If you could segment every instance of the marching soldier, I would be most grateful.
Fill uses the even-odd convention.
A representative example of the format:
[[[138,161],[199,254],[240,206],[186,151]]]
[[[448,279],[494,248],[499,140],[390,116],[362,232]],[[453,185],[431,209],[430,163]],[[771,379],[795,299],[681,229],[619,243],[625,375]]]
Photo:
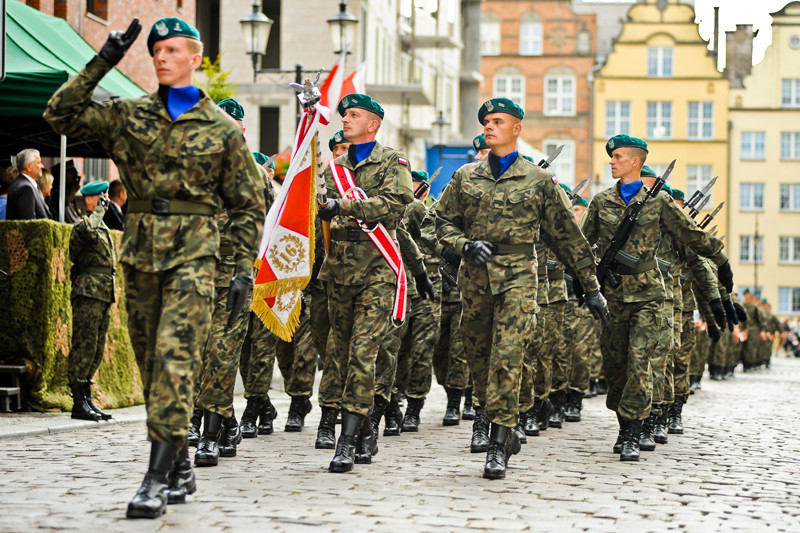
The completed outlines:
[[[219,244],[216,212],[227,207],[231,220],[231,238],[235,261],[234,276],[231,281],[228,308],[236,317],[244,304],[252,287],[252,268],[259,240],[259,230],[265,215],[263,184],[239,129],[193,82],[193,74],[202,61],[202,45],[198,30],[180,19],[169,18],[156,21],[146,42],[159,82],[159,91],[140,98],[94,102],[91,97],[97,84],[122,58],[142,29],[136,18],[125,33],[113,31],[95,58],[51,97],[44,116],[57,132],[71,137],[97,139],[115,162],[130,199],[120,254],[125,276],[130,335],[143,383],[151,445],[150,463],[142,485],[128,506],[127,517],[156,518],[165,512],[170,484],[176,492],[175,502],[193,490],[194,479],[185,442],[201,351],[209,333],[214,289],[214,273]]]

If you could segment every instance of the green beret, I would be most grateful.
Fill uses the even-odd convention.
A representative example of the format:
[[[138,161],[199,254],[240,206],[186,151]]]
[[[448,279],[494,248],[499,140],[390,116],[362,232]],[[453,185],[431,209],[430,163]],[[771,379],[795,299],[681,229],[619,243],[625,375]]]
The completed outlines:
[[[195,27],[176,17],[169,17],[158,20],[152,27],[147,40],[147,45],[150,55],[153,56],[153,47],[156,42],[174,37],[181,36],[200,41],[201,37],[199,31]]]
[[[625,147],[631,147],[643,149],[647,153],[649,153],[646,142],[639,138],[623,134],[617,135],[609,139],[606,145],[606,150],[608,155],[611,156],[613,151],[618,148]]]
[[[684,191],[680,190],[681,189],[672,188],[671,193],[672,198],[676,200],[685,200],[685,195]]]
[[[536,164],[535,160],[530,156],[526,155],[521,155],[522,158],[534,164]]]
[[[429,176],[428,172],[424,171],[417,171],[415,170],[411,172],[412,180],[413,181],[418,181],[427,182],[429,178]]]
[[[643,177],[658,177],[654,170],[650,167],[647,165],[643,165],[640,172],[640,176]]]
[[[219,102],[217,105],[233,118],[237,120],[243,120],[245,115],[243,107],[233,98],[228,98]]]
[[[665,183],[662,187],[662,190],[666,192],[671,196],[672,192],[672,189],[666,184]]]
[[[80,189],[80,193],[84,196],[92,196],[101,194],[105,192],[109,189],[109,183],[104,181],[95,181],[85,185]]]
[[[491,148],[486,144],[485,135],[486,134],[482,133],[480,135],[476,136],[473,140],[472,144],[476,151],[478,151]]]
[[[331,137],[329,141],[329,150],[333,152],[333,149],[336,144],[346,143],[350,142],[344,136],[343,130],[340,130]]]
[[[575,203],[575,206],[579,206],[588,207],[588,202],[584,197],[580,196]]]
[[[563,183],[559,182],[558,185],[562,188],[569,194],[573,193],[572,192],[571,188]]]
[[[268,156],[262,153],[258,152],[252,152],[252,154],[258,164],[262,166],[269,160]]]
[[[364,94],[355,93],[343,97],[339,103],[337,108],[340,116],[344,116],[346,110],[350,108],[361,108],[376,114],[382,119],[384,118],[384,111],[382,107],[368,95]]]
[[[483,126],[485,115],[493,113],[505,113],[511,115],[520,119],[524,119],[524,112],[521,107],[510,99],[506,98],[492,98],[481,105],[478,112],[479,123]]]

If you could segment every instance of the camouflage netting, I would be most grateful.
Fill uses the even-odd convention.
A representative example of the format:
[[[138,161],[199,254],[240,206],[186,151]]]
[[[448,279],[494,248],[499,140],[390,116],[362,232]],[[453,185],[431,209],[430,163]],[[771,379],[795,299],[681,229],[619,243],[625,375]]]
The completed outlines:
[[[68,248],[71,226],[50,221],[0,221],[0,266],[9,276],[0,276],[0,364],[23,364],[27,366],[28,400],[31,409],[39,411],[69,411],[72,407],[72,398],[67,382],[67,358],[70,352],[72,333],[72,312],[70,303],[69,252]],[[127,330],[127,315],[124,304],[124,288],[121,271],[118,267],[116,283],[116,301],[113,305],[104,359],[94,379],[93,394],[100,408],[114,408],[144,403],[141,382]],[[113,231],[117,251],[122,233]]]

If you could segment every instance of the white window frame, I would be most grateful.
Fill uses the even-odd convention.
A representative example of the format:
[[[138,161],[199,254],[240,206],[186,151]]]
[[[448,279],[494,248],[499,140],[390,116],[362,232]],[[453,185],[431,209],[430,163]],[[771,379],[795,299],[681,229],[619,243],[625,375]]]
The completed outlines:
[[[780,200],[779,204],[781,212],[800,212],[800,184],[780,184]]]
[[[765,131],[741,131],[741,160],[765,160]]]
[[[605,137],[609,138],[619,134],[631,134],[631,102],[626,100],[624,101],[615,101],[611,100],[606,102],[606,112]]]
[[[800,236],[780,236],[779,241],[779,264],[794,265],[800,265]]]
[[[510,99],[519,105],[525,111],[525,76],[516,74],[499,74],[494,76],[493,81],[493,97],[505,97]],[[519,89],[514,91],[513,87],[515,81],[519,83]]]
[[[687,138],[690,140],[713,140],[714,136],[714,115],[713,102],[703,101],[705,102],[689,102],[688,108],[687,127]]]
[[[670,46],[658,46],[654,47],[648,47],[647,70],[649,78],[670,78],[674,77],[674,48]]]
[[[763,183],[744,182],[740,184],[740,211],[759,212],[764,212],[764,191],[765,187]]]
[[[543,27],[541,21],[529,20],[523,20],[520,25],[519,36],[519,54],[525,56],[541,56],[543,53]]]
[[[545,76],[544,84],[545,93],[544,98],[544,114],[548,116],[574,116],[576,113],[576,77],[572,74],[553,74]],[[551,82],[555,82],[555,90],[551,89]],[[569,88],[564,87],[569,81]]]
[[[781,160],[791,161],[794,160],[800,160],[800,132],[781,132]]]
[[[759,237],[757,244],[754,235],[740,235],[739,244],[740,249],[739,254],[739,262],[743,264],[764,264],[764,236]]]
[[[501,24],[499,20],[488,20],[484,17],[480,25],[480,48],[482,56],[491,56],[500,55],[501,49]]]
[[[713,169],[711,165],[688,165],[686,175],[686,189],[685,193],[687,198],[691,198],[695,191],[699,190],[706,186],[713,176]],[[709,192],[710,199],[706,205],[706,209],[714,209],[713,190]]]
[[[564,148],[560,155],[553,161],[549,170],[556,178],[559,183],[563,183],[571,188],[575,185],[575,140],[553,139],[548,139],[543,142],[543,152],[548,156],[552,154],[558,146],[563,144]]]
[[[800,314],[800,287],[778,287],[778,314],[783,315],[796,315]]]
[[[783,108],[796,108],[800,107],[800,79],[782,79],[781,90],[781,103]]]
[[[647,138],[655,140],[671,140],[673,137],[673,123],[672,102],[668,101],[647,101]],[[664,128],[663,131],[658,128]]]

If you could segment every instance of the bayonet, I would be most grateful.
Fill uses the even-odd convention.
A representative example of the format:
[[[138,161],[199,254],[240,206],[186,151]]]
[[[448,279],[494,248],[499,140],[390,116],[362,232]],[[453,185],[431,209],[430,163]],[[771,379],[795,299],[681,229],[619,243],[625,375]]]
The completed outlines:
[[[443,167],[439,167],[427,181],[421,183],[414,193],[415,198],[419,199],[423,196],[426,191],[430,189],[430,185],[437,179]]]
[[[268,158],[267,162],[262,166],[266,167],[269,167],[274,161],[279,154],[277,153]]]
[[[572,195],[571,200],[573,207],[577,202],[581,196],[583,191],[588,187],[590,183],[590,179],[586,178],[579,183],[572,191]]]
[[[662,175],[659,179],[662,183],[662,186],[669,178],[673,170],[677,160],[673,160],[669,165]]]
[[[707,232],[708,234],[712,236],[716,236],[716,233],[718,229],[718,226],[715,225],[712,229]]]
[[[684,208],[689,210],[690,217],[694,218],[708,201],[706,200],[709,196],[709,193],[712,189],[718,177],[715,177],[709,181],[703,189],[696,191],[685,205]],[[700,203],[703,203],[699,207],[695,207]]]
[[[558,146],[551,156],[548,157],[547,160],[541,160],[538,164],[538,166],[544,169],[547,169],[555,159],[559,156],[563,149],[565,145],[563,144]]]
[[[723,201],[709,214],[707,215],[699,225],[699,227],[703,229],[712,221],[714,217],[722,208],[725,202]]]

